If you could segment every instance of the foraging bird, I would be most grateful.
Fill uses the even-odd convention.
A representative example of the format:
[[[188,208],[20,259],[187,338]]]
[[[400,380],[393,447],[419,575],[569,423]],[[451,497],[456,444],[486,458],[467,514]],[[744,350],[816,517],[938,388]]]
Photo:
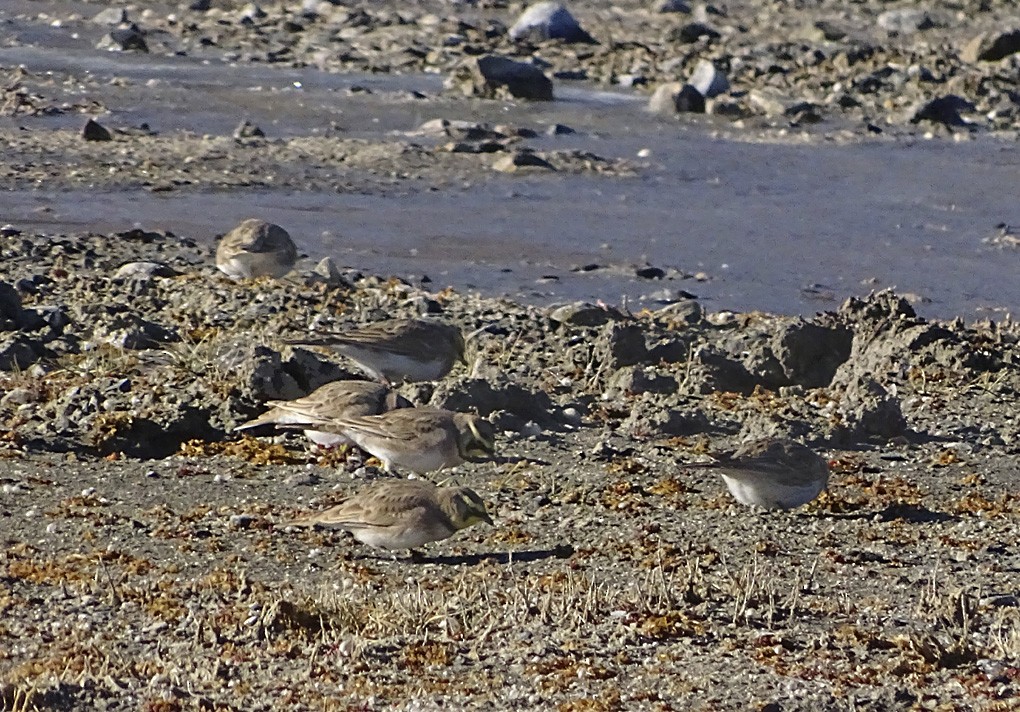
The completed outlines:
[[[314,443],[327,448],[353,442],[343,434],[317,430],[312,426],[318,421],[378,414],[399,408],[412,407],[410,402],[383,384],[367,381],[343,380],[327,383],[306,396],[291,401],[268,401],[269,410],[260,416],[234,428],[235,431],[245,431],[269,425],[279,426],[288,430],[298,426],[308,426],[303,428],[305,436]]]
[[[439,487],[426,481],[387,479],[374,483],[361,492],[324,511],[304,516],[285,524],[300,526],[321,526],[346,529],[359,541],[373,547],[395,550],[414,549],[430,542],[446,539],[460,530],[481,522],[494,524],[477,492],[465,487]]]
[[[465,363],[465,341],[459,327],[437,321],[418,319],[400,319],[373,323],[351,329],[341,334],[331,334],[287,341],[290,345],[317,346],[328,347],[350,358],[373,377],[391,383],[405,381],[433,381],[444,377],[458,361]]]
[[[808,447],[792,440],[766,438],[746,443],[731,455],[712,463],[698,463],[686,466],[714,468],[719,471],[731,495],[741,504],[769,509],[791,509],[812,501],[827,487],[829,474],[828,462]]]
[[[297,260],[297,248],[286,230],[279,226],[259,219],[247,219],[224,235],[218,245],[216,253],[216,265],[219,270],[234,280],[266,276],[279,279],[291,271]]]
[[[313,424],[315,430],[341,434],[347,437],[361,448],[382,461],[387,471],[406,470],[416,474],[421,474],[456,466],[466,461],[480,460],[494,455],[495,432],[492,424],[479,416],[429,407],[417,407],[394,410],[378,415],[331,419],[317,419]]]

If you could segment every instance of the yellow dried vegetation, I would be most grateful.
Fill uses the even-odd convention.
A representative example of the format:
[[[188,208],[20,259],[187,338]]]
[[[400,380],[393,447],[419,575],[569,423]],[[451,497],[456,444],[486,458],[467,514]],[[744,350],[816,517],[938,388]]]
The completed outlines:
[[[228,441],[210,442],[199,440],[190,440],[182,444],[178,452],[179,455],[196,458],[226,455],[238,458],[257,465],[282,464],[300,464],[304,460],[295,456],[280,444],[270,443],[251,437],[246,436],[237,441]]]

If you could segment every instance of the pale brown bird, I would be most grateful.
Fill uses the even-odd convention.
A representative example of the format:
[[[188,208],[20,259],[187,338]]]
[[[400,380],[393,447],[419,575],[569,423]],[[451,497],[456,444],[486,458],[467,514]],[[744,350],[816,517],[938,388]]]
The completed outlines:
[[[280,279],[293,269],[298,255],[296,246],[287,231],[278,225],[257,219],[247,219],[224,235],[219,242],[216,253],[216,267],[232,279],[252,278],[266,276]]]
[[[428,543],[448,538],[460,530],[481,522],[493,524],[482,499],[471,489],[464,487],[439,487],[427,481],[387,479],[376,482],[355,495],[324,511],[307,515],[286,523],[297,526],[319,526],[346,529],[359,541],[373,547],[394,550],[418,548]]]
[[[327,383],[306,396],[288,401],[268,401],[269,410],[260,416],[234,428],[235,431],[244,431],[270,425],[289,430],[299,426],[308,426],[303,428],[305,436],[314,443],[324,447],[332,447],[353,442],[343,434],[317,430],[313,426],[318,421],[377,414],[400,408],[412,407],[410,402],[383,384],[369,381],[342,380]]]
[[[286,341],[292,345],[328,347],[351,359],[373,377],[392,383],[404,381],[432,381],[440,379],[450,372],[456,362],[465,362],[465,341],[461,331],[458,327],[438,321],[419,319],[401,319],[383,321],[352,328],[342,333],[333,333]]]
[[[731,495],[742,504],[770,509],[791,509],[812,501],[828,486],[829,466],[825,459],[803,444],[787,439],[764,438],[746,443],[730,456],[725,456],[712,463],[684,464],[693,467],[709,467],[719,471]]]
[[[494,455],[495,431],[490,422],[476,415],[429,407],[417,407],[394,410],[377,415],[332,419],[324,418],[316,419],[312,425],[315,430],[340,434],[347,437],[361,448],[382,461],[387,471],[400,470],[421,474],[456,466],[466,461],[480,460]]]

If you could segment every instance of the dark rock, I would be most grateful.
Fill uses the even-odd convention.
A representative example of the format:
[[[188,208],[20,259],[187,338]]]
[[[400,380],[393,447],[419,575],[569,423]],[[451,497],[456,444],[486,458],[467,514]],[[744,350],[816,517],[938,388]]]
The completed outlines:
[[[879,14],[876,20],[878,26],[890,33],[901,35],[907,35],[915,32],[932,28],[936,25],[925,10],[917,8],[904,8],[902,9],[889,10]]]
[[[546,129],[545,133],[550,136],[558,136],[575,134],[576,132],[572,127],[557,123],[551,125]]]
[[[98,42],[97,48],[113,51],[132,51],[149,52],[145,39],[144,33],[134,25],[113,30]]]
[[[666,272],[660,268],[652,266],[646,266],[635,269],[635,274],[638,278],[653,280],[660,280],[666,278]]]
[[[635,405],[630,416],[621,424],[621,429],[639,438],[665,437],[685,437],[707,432],[710,427],[710,422],[704,413],[699,410],[686,411],[674,409],[667,409],[648,403],[642,402]]]
[[[811,102],[798,102],[784,109],[783,115],[790,118],[794,124],[812,124],[819,123],[823,118],[821,107]]]
[[[237,139],[264,138],[266,135],[262,129],[247,119],[244,119],[235,129],[232,136]]]
[[[683,0],[661,0],[655,4],[655,11],[661,13],[674,13],[689,14],[691,11],[691,7]]]
[[[703,38],[710,40],[716,39],[720,37],[720,33],[708,25],[700,22],[692,22],[686,24],[667,33],[666,41],[687,44],[696,42]]]
[[[20,328],[22,309],[20,296],[15,288],[6,282],[0,281],[0,331],[11,331]]]
[[[692,355],[690,339],[679,336],[670,336],[649,348],[645,363],[683,363],[688,361]]]
[[[112,279],[129,280],[149,280],[157,277],[164,278],[177,276],[179,273],[171,267],[163,263],[155,262],[132,262],[122,265],[114,274]]]
[[[90,118],[82,129],[82,137],[87,141],[111,141],[113,137],[109,130],[104,127],[94,120]]]
[[[463,378],[444,381],[438,384],[429,401],[430,405],[457,411],[473,411],[485,416],[497,411],[507,412],[525,420],[540,422],[548,422],[553,407],[548,395],[543,391],[530,391],[519,385],[508,381],[496,382],[478,378],[462,377]]]
[[[48,351],[39,343],[22,334],[15,333],[0,338],[0,371],[21,371],[49,355]]]
[[[705,113],[706,107],[705,100],[701,93],[695,88],[688,84],[684,84],[674,99],[675,110],[679,113]]]
[[[844,322],[869,324],[875,326],[885,325],[891,321],[905,321],[912,322],[917,319],[916,313],[908,301],[890,290],[883,290],[870,294],[865,298],[853,297],[846,300],[841,306],[837,314]]]
[[[953,94],[936,98],[926,103],[916,111],[911,119],[911,123],[918,123],[923,120],[939,123],[949,126],[957,126],[968,125],[961,116],[959,112],[971,112],[975,110],[974,104],[959,96]]]
[[[485,55],[469,59],[461,70],[455,71],[452,81],[454,86],[459,86],[465,95],[487,98],[503,98],[510,97],[533,100],[553,100],[553,84],[539,68],[532,64],[517,61],[497,55]]]
[[[734,392],[746,395],[751,393],[757,384],[756,379],[752,376],[744,365],[723,352],[711,347],[702,347],[695,352],[694,359],[697,365],[696,373],[692,368],[691,381],[697,384],[700,393],[725,392]]]
[[[232,380],[243,394],[256,401],[275,400],[292,400],[308,394],[313,388],[310,383],[305,384],[308,388],[303,387],[282,365],[282,358],[280,353],[265,346],[248,343],[237,343],[234,348],[220,356],[220,368],[225,372],[231,373]],[[292,358],[305,359],[315,359],[314,355],[302,349],[295,349]]]
[[[179,336],[175,330],[145,319],[130,313],[117,315],[110,323],[100,324],[93,333],[92,339],[97,343],[105,343],[121,349],[134,350],[144,350],[164,347],[168,343],[180,341]]]
[[[568,10],[560,2],[539,2],[528,7],[508,31],[509,37],[515,41],[527,40],[536,41],[558,39],[568,43],[582,43],[597,44],[596,40],[584,30]]]
[[[819,30],[824,40],[832,42],[837,42],[845,38],[847,34],[846,28],[829,20],[819,20],[814,23],[814,27]]]
[[[287,378],[282,380],[279,384],[283,385],[291,381],[295,383],[303,396],[330,382],[360,378],[360,374],[351,371],[324,357],[320,357],[317,353],[301,348],[294,348],[286,359],[281,359],[280,368]]]
[[[998,61],[1012,54],[1020,52],[1020,28],[993,35],[989,34],[981,34],[972,39],[961,52],[961,59],[966,62],[973,63],[980,61],[993,62]]]
[[[210,10],[212,5],[211,0],[193,0],[188,6],[188,10],[196,12],[206,12]]]
[[[704,309],[700,303],[695,299],[684,299],[662,307],[656,314],[674,322],[678,322],[692,326],[700,324],[704,321],[705,314]]]
[[[210,425],[210,411],[189,406],[180,406],[172,410],[161,413],[159,417],[137,417],[124,411],[119,418],[96,420],[90,433],[86,435],[86,440],[101,456],[120,452],[129,457],[141,459],[160,459],[168,457],[178,451],[183,443],[192,440],[219,440],[223,433]]]
[[[601,326],[610,322],[622,320],[624,315],[614,308],[600,306],[585,302],[576,302],[571,304],[556,307],[550,313],[550,318],[554,321],[575,326]]]
[[[50,306],[46,307],[38,307],[30,311],[31,315],[40,321],[34,329],[47,327],[56,335],[60,335],[64,332],[66,328],[72,324],[72,320],[67,308],[62,306]],[[33,330],[32,326],[27,329]]]
[[[713,63],[706,60],[700,60],[691,74],[687,83],[693,87],[706,99],[728,92],[730,88],[730,83],[726,77]]]
[[[686,112],[705,113],[705,101],[700,92],[691,85],[678,82],[669,82],[658,87],[649,100],[648,110],[653,113],[669,115]]]
[[[555,167],[539,155],[530,150],[521,149],[512,152],[500,158],[493,164],[493,168],[498,171],[510,173],[515,172],[522,168],[534,168],[546,170],[555,170]]]
[[[613,369],[640,363],[647,357],[647,352],[644,334],[644,330],[636,324],[609,323],[604,326],[596,340],[596,346],[606,352],[606,366]]]

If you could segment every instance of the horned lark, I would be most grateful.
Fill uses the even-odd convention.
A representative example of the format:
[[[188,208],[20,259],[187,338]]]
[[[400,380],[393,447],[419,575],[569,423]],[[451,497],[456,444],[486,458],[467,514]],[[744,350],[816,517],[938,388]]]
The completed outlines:
[[[790,509],[803,505],[817,497],[827,487],[829,470],[826,460],[804,445],[791,440],[766,438],[749,442],[742,446],[731,456],[722,458],[716,463],[697,463],[696,467],[711,467],[719,470],[729,491],[736,500],[742,504],[770,509]]]
[[[313,429],[345,435],[364,450],[382,460],[387,471],[404,470],[417,474],[421,474],[456,466],[466,461],[483,459],[494,454],[494,429],[488,421],[478,416],[429,407],[417,407],[389,411],[380,415],[316,420]]]
[[[328,334],[318,337],[288,341],[288,344],[330,347],[351,359],[374,377],[388,382],[437,380],[449,373],[456,361],[465,362],[465,342],[459,327],[436,321],[411,319],[379,322],[352,329],[342,334]]]
[[[287,274],[295,265],[297,258],[297,248],[288,233],[280,226],[257,219],[246,219],[222,237],[218,245],[216,255],[216,267],[232,279],[251,278],[265,276],[280,278]]]
[[[312,425],[320,420],[379,414],[397,408],[412,407],[410,402],[384,385],[370,381],[342,380],[325,384],[307,396],[290,401],[268,401],[269,410],[261,416],[236,427],[234,431],[243,431],[269,425],[279,426],[286,429]],[[305,436],[314,443],[327,448],[351,443],[350,439],[341,434],[320,431],[307,426],[304,430]]]
[[[316,525],[346,529],[359,541],[373,547],[395,550],[416,548],[428,543],[448,538],[460,530],[481,522],[494,524],[477,492],[465,487],[439,487],[429,482],[417,480],[381,480],[326,511],[311,514],[286,523],[287,525],[308,526]]]

